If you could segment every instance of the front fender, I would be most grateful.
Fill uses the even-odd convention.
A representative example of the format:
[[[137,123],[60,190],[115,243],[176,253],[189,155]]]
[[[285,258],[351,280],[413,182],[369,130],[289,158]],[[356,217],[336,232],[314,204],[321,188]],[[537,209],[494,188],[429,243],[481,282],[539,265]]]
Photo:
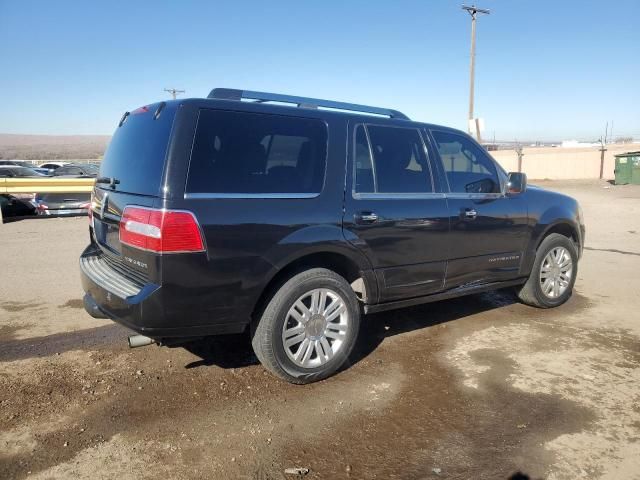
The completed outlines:
[[[542,195],[531,203],[530,214],[530,219],[532,223],[531,236],[527,246],[521,272],[528,275],[534,263],[537,248],[550,231],[557,230],[559,226],[564,228],[568,227],[578,242],[579,251],[581,251],[583,246],[583,230],[581,223],[579,208],[577,203],[573,198],[549,192],[544,192],[550,195]]]

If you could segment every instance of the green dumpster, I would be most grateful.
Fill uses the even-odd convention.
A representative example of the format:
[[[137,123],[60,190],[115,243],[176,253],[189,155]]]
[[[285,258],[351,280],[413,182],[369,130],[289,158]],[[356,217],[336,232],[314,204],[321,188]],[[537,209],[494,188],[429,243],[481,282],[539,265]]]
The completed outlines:
[[[615,155],[615,184],[640,184],[640,151],[635,151],[617,155]]]

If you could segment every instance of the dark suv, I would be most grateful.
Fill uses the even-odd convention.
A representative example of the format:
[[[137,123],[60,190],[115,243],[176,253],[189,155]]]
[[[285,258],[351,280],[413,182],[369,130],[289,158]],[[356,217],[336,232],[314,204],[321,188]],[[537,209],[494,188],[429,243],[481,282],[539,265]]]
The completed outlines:
[[[478,143],[463,132],[445,127],[410,121],[404,114],[393,110],[307,98],[216,88],[207,98],[160,102],[124,114],[106,152],[92,197],[90,243],[80,259],[86,310],[95,317],[109,317],[142,335],[130,337],[131,346],[155,342],[169,344],[205,336],[250,331],[255,354],[267,369],[287,381],[304,384],[327,377],[342,365],[355,343],[362,313],[377,312],[505,287],[514,287],[521,301],[539,307],[557,307],[570,297],[583,245],[584,229],[580,208],[573,198],[527,185],[524,174],[507,174]]]

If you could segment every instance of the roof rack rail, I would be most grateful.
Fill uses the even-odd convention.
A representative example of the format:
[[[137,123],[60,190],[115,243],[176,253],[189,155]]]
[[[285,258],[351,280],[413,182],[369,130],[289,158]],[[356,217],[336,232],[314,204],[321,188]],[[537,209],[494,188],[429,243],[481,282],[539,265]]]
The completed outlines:
[[[210,93],[207,98],[239,101],[243,99],[247,99],[254,100],[261,103],[266,102],[277,102],[294,104],[302,108],[317,108],[319,107],[332,109],[367,113],[384,116],[391,118],[409,120],[406,115],[396,110],[334,101],[319,99],[286,95],[273,93],[223,88],[215,88]]]

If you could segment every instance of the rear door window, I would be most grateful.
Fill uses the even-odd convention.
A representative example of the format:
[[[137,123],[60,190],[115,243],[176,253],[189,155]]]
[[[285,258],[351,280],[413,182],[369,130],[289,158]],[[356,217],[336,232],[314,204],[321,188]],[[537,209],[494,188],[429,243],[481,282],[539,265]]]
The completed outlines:
[[[213,110],[202,110],[199,117],[190,164],[186,190],[189,193],[228,194],[318,194],[322,189],[325,175],[327,148],[327,126],[322,120],[277,115]]]
[[[424,144],[417,129],[408,128],[369,125],[365,126],[357,126],[355,137],[355,193],[398,193],[402,194],[413,193],[433,193],[433,183]]]

